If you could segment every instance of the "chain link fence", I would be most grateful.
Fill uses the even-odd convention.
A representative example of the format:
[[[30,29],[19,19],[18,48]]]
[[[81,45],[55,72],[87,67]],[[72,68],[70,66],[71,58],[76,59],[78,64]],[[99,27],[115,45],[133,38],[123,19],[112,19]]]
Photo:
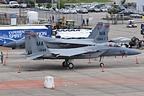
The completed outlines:
[[[0,25],[11,25],[11,18],[10,15],[12,14],[4,13],[0,13]],[[26,16],[22,16],[16,15],[16,23],[17,25],[22,24],[27,24],[27,17]]]

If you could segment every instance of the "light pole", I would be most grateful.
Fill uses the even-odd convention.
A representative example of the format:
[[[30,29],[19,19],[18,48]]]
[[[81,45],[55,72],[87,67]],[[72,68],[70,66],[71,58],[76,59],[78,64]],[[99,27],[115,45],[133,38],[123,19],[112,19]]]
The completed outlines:
[[[51,0],[52,7],[53,9],[53,6],[54,0]]]
[[[59,0],[58,1],[58,8],[60,11],[60,5],[61,1]],[[60,17],[60,12],[58,17],[59,19]]]
[[[34,5],[36,10],[36,0],[34,0]]]
[[[19,15],[21,18],[21,4],[22,0],[19,0]]]
[[[58,0],[58,9],[60,9],[60,2],[62,1]]]

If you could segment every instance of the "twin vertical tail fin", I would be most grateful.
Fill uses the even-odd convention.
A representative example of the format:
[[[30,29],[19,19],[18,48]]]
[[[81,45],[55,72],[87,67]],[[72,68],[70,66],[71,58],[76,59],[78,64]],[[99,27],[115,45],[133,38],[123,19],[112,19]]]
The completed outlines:
[[[26,53],[27,51],[28,55],[33,54],[42,53],[46,54],[44,53],[50,53],[50,52],[45,44],[45,42],[44,42],[39,38],[38,34],[34,33],[30,31],[25,31],[25,45]]]
[[[91,33],[88,37],[88,39],[94,39],[99,32],[99,29],[100,31],[103,26],[103,22],[98,22],[94,28],[93,29]]]
[[[25,31],[25,47],[26,51],[29,55],[31,54],[40,53],[44,53],[51,54],[51,52],[50,52],[45,44],[46,43],[42,41],[37,34],[30,31]],[[102,22],[98,22],[98,24],[96,26],[92,31],[92,33],[87,37],[90,39],[94,39],[93,42],[97,43],[101,43],[109,41],[108,40],[108,33],[110,24],[106,23],[103,27],[103,23]]]
[[[99,31],[93,42],[98,43],[103,43],[108,41],[108,35],[110,24],[109,23],[105,23],[104,25]]]

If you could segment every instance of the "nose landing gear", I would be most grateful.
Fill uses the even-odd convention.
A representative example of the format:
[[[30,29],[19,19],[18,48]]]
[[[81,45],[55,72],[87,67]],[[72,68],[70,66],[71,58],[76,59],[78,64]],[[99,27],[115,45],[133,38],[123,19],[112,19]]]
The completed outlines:
[[[100,63],[100,67],[103,67],[104,65],[104,63]]]

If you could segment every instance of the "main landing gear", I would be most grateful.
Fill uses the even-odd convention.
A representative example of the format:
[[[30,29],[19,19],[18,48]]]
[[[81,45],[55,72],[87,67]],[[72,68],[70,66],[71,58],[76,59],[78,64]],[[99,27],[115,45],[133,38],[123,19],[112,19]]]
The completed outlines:
[[[70,61],[72,60],[67,59],[66,58],[64,62],[63,60],[62,66],[65,67],[70,68],[68,69],[73,69],[74,68],[74,64]],[[100,63],[100,67],[104,67],[104,63]],[[101,57],[100,60],[101,62]]]
[[[73,69],[74,68],[74,64],[69,60],[66,59],[62,64],[63,67],[68,67],[66,68]]]

